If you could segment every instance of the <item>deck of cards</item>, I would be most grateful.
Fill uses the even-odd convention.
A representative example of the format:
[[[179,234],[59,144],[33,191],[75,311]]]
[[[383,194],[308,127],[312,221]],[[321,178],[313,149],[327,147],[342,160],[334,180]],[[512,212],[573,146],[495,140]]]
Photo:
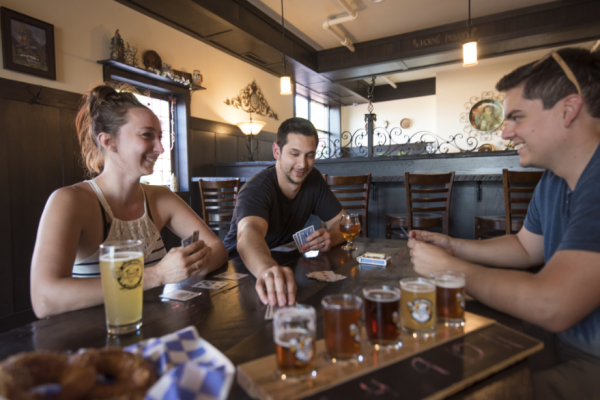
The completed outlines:
[[[197,230],[193,232],[192,235],[187,238],[181,240],[182,247],[185,247],[189,245],[198,241],[199,239],[199,231]]]
[[[302,251],[302,246],[308,242],[307,237],[314,233],[314,228],[313,226],[309,226],[309,227],[297,232],[293,236],[294,241],[299,251]]]
[[[344,279],[348,278],[347,277],[336,273],[332,271],[318,271],[316,272],[312,272],[306,275],[309,278],[311,278],[319,280],[319,281],[334,282]]]
[[[367,252],[357,257],[357,261],[361,264],[370,264],[380,266],[386,266],[391,259],[391,255],[387,255],[382,253],[371,253]]]

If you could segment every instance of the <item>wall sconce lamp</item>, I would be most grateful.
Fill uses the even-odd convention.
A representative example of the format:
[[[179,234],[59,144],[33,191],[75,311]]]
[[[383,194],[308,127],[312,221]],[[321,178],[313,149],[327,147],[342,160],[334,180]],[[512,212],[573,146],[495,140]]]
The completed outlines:
[[[462,44],[463,48],[463,67],[473,66],[478,64],[477,53],[477,41],[472,38],[472,32],[471,9],[471,0],[469,0],[468,4],[469,6],[468,10],[468,14],[469,12],[467,25],[468,29],[468,40]]]
[[[261,130],[266,124],[265,122],[252,120],[252,114],[250,114],[250,120],[246,121],[240,122],[236,124],[245,135],[247,135],[246,140],[246,145],[249,151],[249,158],[245,161],[260,161],[258,154],[258,145],[255,149],[253,146],[253,136],[258,134]]]
[[[292,93],[291,76],[287,75],[286,70],[286,61],[284,49],[285,47],[285,36],[284,19],[284,15],[283,0],[281,0],[282,18],[282,44],[283,64],[284,70],[283,74],[280,78],[280,95],[291,95]]]

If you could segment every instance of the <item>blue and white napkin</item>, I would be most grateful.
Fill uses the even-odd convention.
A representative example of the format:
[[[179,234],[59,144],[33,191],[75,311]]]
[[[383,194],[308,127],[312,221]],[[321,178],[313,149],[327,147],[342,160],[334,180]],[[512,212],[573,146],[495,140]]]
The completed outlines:
[[[124,350],[141,355],[155,365],[160,378],[149,390],[145,396],[145,400],[222,400],[226,399],[232,386],[235,370],[231,361],[209,343],[200,337],[194,325],[159,338],[149,339],[124,348]]]

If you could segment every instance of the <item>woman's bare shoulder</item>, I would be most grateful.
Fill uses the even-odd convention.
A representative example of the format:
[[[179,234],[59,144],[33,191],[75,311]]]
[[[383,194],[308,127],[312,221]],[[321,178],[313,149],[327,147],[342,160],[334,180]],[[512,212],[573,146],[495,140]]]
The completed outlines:
[[[79,209],[93,201],[97,200],[96,196],[89,184],[85,182],[81,182],[73,185],[60,188],[54,191],[48,200],[48,204],[64,207],[75,207]]]

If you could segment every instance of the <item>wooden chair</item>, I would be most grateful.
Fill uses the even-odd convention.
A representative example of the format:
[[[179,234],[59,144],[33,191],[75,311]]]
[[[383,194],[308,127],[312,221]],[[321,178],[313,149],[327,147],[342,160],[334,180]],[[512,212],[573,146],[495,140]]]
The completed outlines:
[[[200,179],[198,180],[200,190],[203,219],[210,229],[214,231],[229,230],[230,222],[233,214],[232,210],[235,208],[235,204],[240,186],[240,178],[228,180],[206,180]]]
[[[510,171],[507,169],[503,169],[503,176],[505,215],[479,216],[475,216],[475,237],[479,240],[509,234],[516,233],[522,228],[527,212],[527,207],[531,200],[531,197],[537,184],[542,177],[543,171]],[[514,197],[510,194],[518,194]]]
[[[345,211],[352,212],[348,210],[361,210],[359,216],[361,224],[361,228],[360,237],[368,237],[368,209],[371,178],[371,174],[369,174],[354,176],[329,176],[323,173],[323,177],[342,205]],[[361,187],[355,187],[359,185]]]
[[[385,229],[385,238],[390,239],[394,236],[402,238],[408,238],[400,229],[393,226],[399,226],[405,228],[408,233],[413,229],[432,229],[430,228],[441,226],[444,234],[448,234],[449,230],[449,218],[452,188],[455,174],[454,172],[443,174],[411,174],[405,171],[405,179],[407,210],[407,214],[397,214],[385,215],[386,228]],[[413,203],[442,203],[442,206],[434,207],[413,207]],[[431,196],[429,195],[438,193],[443,195]],[[414,196],[414,195],[425,195],[428,197]],[[415,184],[420,188],[414,188]]]

